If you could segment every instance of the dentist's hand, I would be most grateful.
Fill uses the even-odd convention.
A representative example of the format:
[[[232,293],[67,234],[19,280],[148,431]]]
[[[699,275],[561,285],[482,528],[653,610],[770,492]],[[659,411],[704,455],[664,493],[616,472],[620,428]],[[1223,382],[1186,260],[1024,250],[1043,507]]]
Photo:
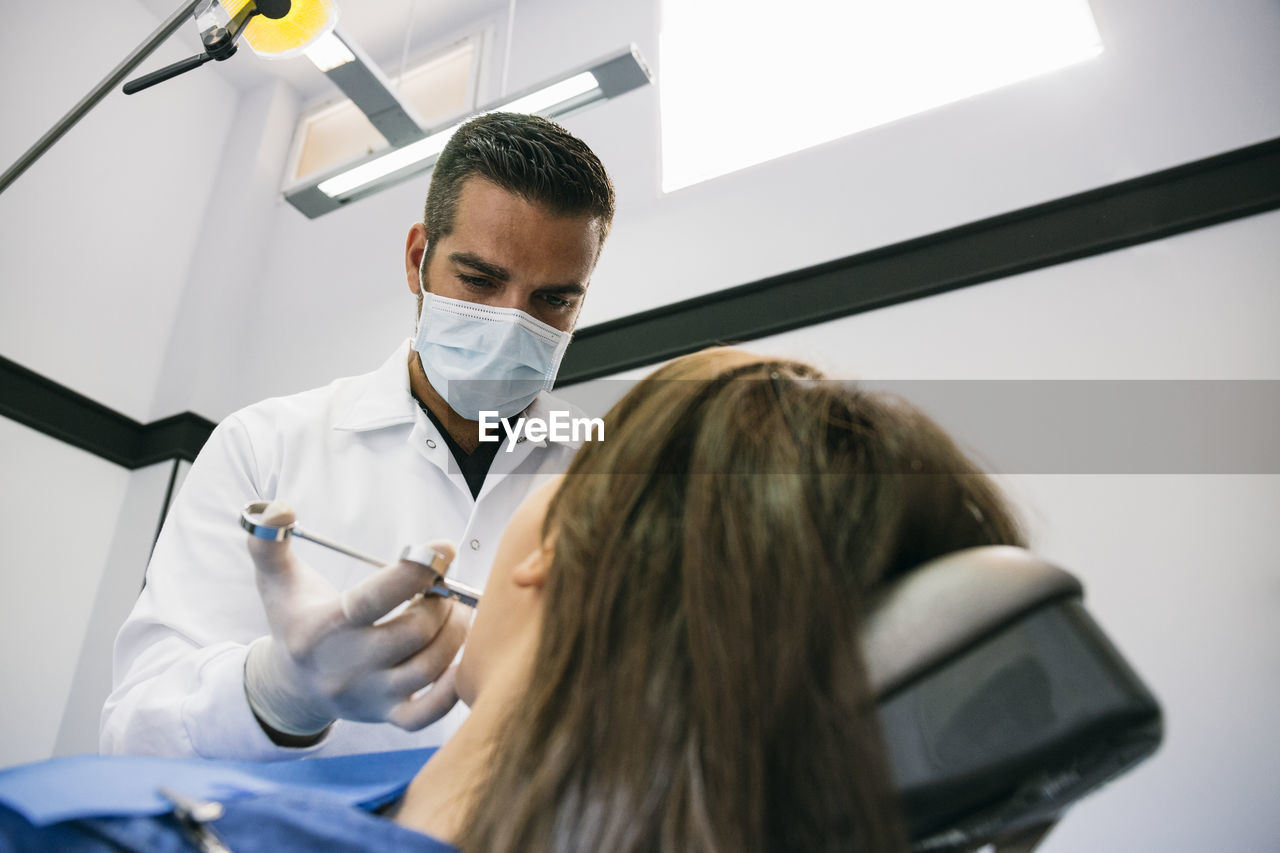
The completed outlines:
[[[250,645],[245,668],[245,692],[256,717],[277,744],[299,746],[317,742],[335,719],[391,723],[409,731],[423,728],[443,716],[457,701],[451,664],[467,635],[470,614],[450,599],[417,595],[432,583],[434,572],[418,563],[403,561],[376,572],[343,593],[295,556],[287,541],[273,542],[250,536],[249,549],[256,566],[256,581],[272,633]],[[291,508],[276,500],[263,511],[263,522],[283,526],[295,520]],[[456,552],[446,541],[430,544],[450,562]],[[393,618],[373,624],[410,598],[410,604]],[[422,695],[413,695],[432,684]]]

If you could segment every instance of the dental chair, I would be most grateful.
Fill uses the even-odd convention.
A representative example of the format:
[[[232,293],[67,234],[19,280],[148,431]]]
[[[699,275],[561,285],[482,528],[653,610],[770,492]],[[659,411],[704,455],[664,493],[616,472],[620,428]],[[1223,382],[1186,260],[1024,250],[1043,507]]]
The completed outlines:
[[[912,846],[917,851],[971,851],[990,845],[1001,853],[1031,850],[1073,803],[1153,754],[1162,737],[1162,718],[1158,703],[1084,609],[1080,582],[1021,548],[994,546],[965,550],[934,560],[889,585],[871,607],[863,633],[864,650],[895,783],[903,805]]]

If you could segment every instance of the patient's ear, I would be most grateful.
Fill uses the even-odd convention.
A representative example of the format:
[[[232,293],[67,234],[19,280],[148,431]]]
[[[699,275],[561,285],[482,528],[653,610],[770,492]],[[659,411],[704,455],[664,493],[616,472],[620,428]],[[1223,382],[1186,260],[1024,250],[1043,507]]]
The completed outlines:
[[[514,568],[511,574],[512,580],[518,587],[534,587],[541,589],[546,583],[547,571],[553,560],[555,536],[553,535],[544,542],[541,548],[531,553]]]

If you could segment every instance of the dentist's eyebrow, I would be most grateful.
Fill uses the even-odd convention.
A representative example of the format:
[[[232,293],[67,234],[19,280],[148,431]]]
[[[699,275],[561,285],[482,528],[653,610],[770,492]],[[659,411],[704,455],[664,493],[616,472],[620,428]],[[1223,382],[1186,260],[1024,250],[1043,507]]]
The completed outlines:
[[[550,285],[538,288],[538,293],[548,293],[558,295],[571,295],[580,296],[586,293],[586,289],[583,285],[574,283],[566,283],[568,284]]]
[[[491,263],[476,255],[466,252],[457,252],[449,254],[449,260],[454,263],[466,266],[484,275],[499,281],[505,282],[510,280],[511,276],[508,270],[498,265]]]
[[[490,262],[472,253],[466,252],[451,253],[448,257],[451,262],[467,267],[481,274],[498,281],[507,282],[511,277],[510,272],[505,268]],[[580,296],[585,294],[586,287],[580,283],[570,282],[570,283],[546,285],[538,288],[538,293],[550,293],[560,295]]]

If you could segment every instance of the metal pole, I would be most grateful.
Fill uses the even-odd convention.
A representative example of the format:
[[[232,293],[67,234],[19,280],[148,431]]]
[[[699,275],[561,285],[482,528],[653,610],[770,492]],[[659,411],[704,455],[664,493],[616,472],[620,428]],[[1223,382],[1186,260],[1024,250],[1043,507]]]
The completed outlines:
[[[202,0],[186,0],[182,6],[131,53],[103,80],[83,98],[47,132],[0,177],[0,193],[37,160],[126,76],[189,18]]]

